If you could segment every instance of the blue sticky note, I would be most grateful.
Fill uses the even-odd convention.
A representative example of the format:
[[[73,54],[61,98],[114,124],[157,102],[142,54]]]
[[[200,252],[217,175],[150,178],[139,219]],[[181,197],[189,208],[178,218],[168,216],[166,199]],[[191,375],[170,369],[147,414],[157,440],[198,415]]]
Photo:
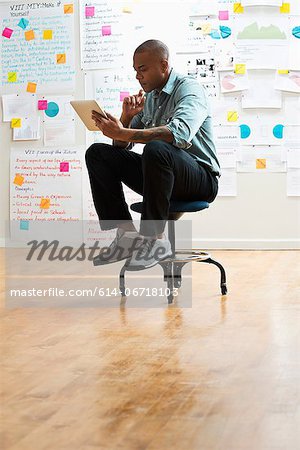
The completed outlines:
[[[20,220],[20,230],[29,230],[29,221],[27,220]]]
[[[29,23],[29,21],[27,19],[23,18],[21,19],[20,20],[18,24],[18,26],[22,28],[23,30],[26,29],[26,28]]]

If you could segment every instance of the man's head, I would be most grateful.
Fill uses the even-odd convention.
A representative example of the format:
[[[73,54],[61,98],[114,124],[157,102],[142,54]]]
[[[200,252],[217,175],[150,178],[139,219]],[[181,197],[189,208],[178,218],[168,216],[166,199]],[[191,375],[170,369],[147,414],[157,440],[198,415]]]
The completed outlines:
[[[133,66],[136,72],[136,77],[145,92],[149,92],[155,89],[161,90],[166,83],[170,74],[169,57],[169,49],[164,43],[158,40],[147,40],[138,47],[135,50],[133,58]]]

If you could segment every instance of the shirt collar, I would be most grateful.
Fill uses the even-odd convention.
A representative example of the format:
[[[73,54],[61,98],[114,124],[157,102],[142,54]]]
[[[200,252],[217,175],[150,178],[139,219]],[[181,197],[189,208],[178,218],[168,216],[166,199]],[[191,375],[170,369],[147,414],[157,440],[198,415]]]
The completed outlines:
[[[154,90],[154,96],[157,97],[159,96],[160,92],[165,92],[166,93],[169,95],[172,93],[174,86],[176,78],[176,74],[173,68],[172,68],[170,72],[169,77],[167,82],[159,93],[159,91],[158,90]]]

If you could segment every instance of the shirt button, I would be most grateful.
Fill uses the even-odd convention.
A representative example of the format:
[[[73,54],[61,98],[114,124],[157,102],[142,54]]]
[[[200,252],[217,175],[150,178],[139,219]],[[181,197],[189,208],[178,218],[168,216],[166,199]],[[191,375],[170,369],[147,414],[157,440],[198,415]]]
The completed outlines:
[[[162,106],[159,106],[159,110],[161,107]]]
[[[153,123],[152,126],[155,126],[155,123]]]

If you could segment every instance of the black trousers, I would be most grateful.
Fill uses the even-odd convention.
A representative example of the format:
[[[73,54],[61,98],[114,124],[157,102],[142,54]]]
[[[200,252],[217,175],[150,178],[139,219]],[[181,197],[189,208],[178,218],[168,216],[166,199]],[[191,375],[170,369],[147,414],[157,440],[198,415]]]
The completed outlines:
[[[145,145],[142,155],[107,144],[94,144],[89,147],[86,153],[86,162],[89,174],[94,205],[100,221],[101,230],[115,229],[116,224],[133,220],[125,200],[122,186],[122,182],[134,191],[143,196],[143,206],[141,220],[140,233],[146,236],[150,236],[162,233],[169,213],[170,200],[199,200],[211,202],[215,199],[218,189],[218,178],[207,169],[194,160],[189,153],[164,141],[156,140]]]

